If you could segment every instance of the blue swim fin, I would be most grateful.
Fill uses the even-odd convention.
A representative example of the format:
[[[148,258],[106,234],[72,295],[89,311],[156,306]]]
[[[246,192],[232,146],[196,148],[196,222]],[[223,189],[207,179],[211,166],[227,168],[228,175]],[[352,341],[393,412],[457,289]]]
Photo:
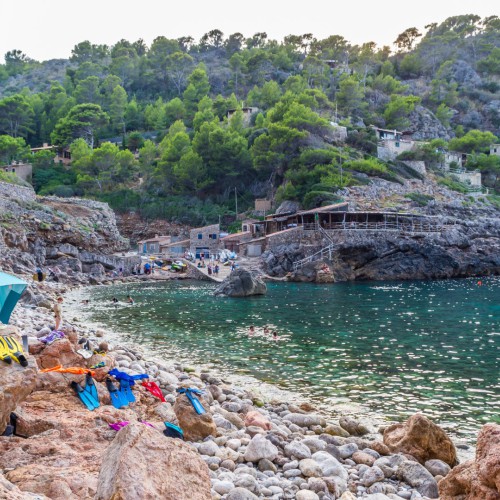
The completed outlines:
[[[180,388],[176,390],[181,394],[186,394],[186,396],[191,403],[197,414],[201,415],[202,414],[206,413],[206,411],[199,400],[195,394],[201,395],[202,394],[200,390],[192,388]]]
[[[120,379],[120,391],[119,389],[120,396],[126,399],[128,403],[132,403],[136,401],[136,399],[131,389],[129,381],[124,379]]]
[[[100,406],[99,398],[95,382],[90,372],[89,371],[86,375],[86,380],[85,387],[83,387],[84,392],[91,398],[94,403],[94,405],[96,408]]]
[[[90,396],[77,382],[73,381],[72,380],[71,385],[71,386],[79,398],[82,402],[87,408],[87,409],[91,411],[97,408],[98,404],[96,407],[95,402]]]
[[[110,394],[111,403],[114,407],[119,409],[128,405],[128,401],[123,396],[113,383],[111,379],[107,377],[106,382],[106,386]]]

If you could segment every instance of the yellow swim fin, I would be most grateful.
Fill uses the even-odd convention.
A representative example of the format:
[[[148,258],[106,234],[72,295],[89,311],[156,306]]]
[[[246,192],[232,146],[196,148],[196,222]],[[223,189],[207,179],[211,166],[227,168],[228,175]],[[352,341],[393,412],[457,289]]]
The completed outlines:
[[[22,348],[14,337],[0,337],[0,344],[3,344],[4,348],[8,348],[10,357],[20,364],[24,367],[28,366],[28,362],[25,356],[24,356]]]
[[[12,363],[12,359],[10,355],[10,351],[0,340],[0,361],[10,364]]]

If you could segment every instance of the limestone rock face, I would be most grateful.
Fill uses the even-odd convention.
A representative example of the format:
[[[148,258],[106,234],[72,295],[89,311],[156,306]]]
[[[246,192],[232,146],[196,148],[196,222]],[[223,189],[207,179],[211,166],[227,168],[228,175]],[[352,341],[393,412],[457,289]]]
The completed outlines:
[[[482,483],[489,488],[496,490],[497,495],[500,497],[500,425],[496,424],[487,424],[482,428],[478,437],[476,453],[476,462],[480,479]]]
[[[186,440],[193,441],[200,441],[211,435],[216,436],[217,432],[217,428],[212,416],[208,411],[204,414],[198,415],[185,395],[179,395],[176,400],[173,408],[179,422],[179,426],[183,429]],[[202,404],[206,409],[208,406],[201,396],[197,396]]]
[[[412,132],[414,140],[429,140],[438,137],[447,140],[451,138],[448,131],[431,111],[423,106],[417,105],[409,117],[410,125],[408,129]]]
[[[37,494],[37,495],[21,491],[18,487],[6,480],[2,474],[0,474],[0,499],[17,500],[48,500],[46,496]]]
[[[267,287],[263,280],[256,274],[244,269],[237,269],[231,273],[227,279],[216,289],[214,293],[216,296],[220,295],[234,297],[244,297],[254,295],[265,295],[267,292]]]
[[[118,500],[155,499],[176,500],[182,498],[194,500],[211,500],[209,472],[208,467],[193,448],[177,439],[166,438],[157,431],[142,424],[132,424],[119,431],[114,440],[104,454],[98,481],[98,486],[95,500]]]
[[[457,465],[456,449],[450,439],[442,429],[423,415],[419,414],[415,414],[408,419],[405,423],[391,425],[385,429],[383,439],[386,446],[394,453],[405,453],[413,456],[422,464],[431,459],[439,459],[451,466]]]
[[[439,484],[439,491],[441,500],[456,500],[464,498],[468,500],[500,500],[500,424],[486,424],[481,430],[478,437],[475,460],[466,462],[453,469]]]
[[[0,363],[0,434],[2,434],[9,421],[10,415],[21,402],[25,400],[34,389],[36,384],[36,370],[33,359],[28,357],[29,362],[29,366],[24,368],[19,364],[13,361],[10,365],[3,362]],[[23,342],[18,336],[19,343]]]

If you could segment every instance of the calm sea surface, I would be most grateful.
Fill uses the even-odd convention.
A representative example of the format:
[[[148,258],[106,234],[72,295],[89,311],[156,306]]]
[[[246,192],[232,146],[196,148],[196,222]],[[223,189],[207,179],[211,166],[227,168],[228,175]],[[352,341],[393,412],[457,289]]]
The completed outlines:
[[[480,425],[489,421],[500,422],[500,278],[487,278],[479,286],[476,279],[423,282],[377,282],[329,285],[269,283],[267,296],[243,299],[213,298],[214,284],[185,281],[133,284],[90,288],[83,293],[91,300],[89,307],[76,304],[87,319],[123,334],[124,339],[141,343],[170,357],[211,365],[225,372],[248,375],[300,393],[324,407],[354,404],[392,419],[401,420],[420,410],[456,436],[472,441]],[[131,306],[122,302],[117,308],[110,301],[114,296],[123,301],[129,292],[136,302]],[[265,325],[277,330],[280,338],[275,342],[262,332]],[[248,335],[249,325],[255,325],[257,332],[253,337]]]

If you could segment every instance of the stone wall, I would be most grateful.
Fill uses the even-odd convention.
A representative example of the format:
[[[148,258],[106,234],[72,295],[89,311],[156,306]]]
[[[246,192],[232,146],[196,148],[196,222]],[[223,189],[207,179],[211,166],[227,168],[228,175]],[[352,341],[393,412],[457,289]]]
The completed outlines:
[[[318,234],[314,231],[305,231],[300,227],[295,228],[279,232],[268,236],[267,240],[266,249],[273,251],[272,250],[284,245],[296,244],[303,245],[315,245],[321,244],[321,238],[318,239]]]
[[[477,171],[478,172],[468,172],[458,173],[454,174],[460,181],[461,182],[465,184],[469,184],[474,187],[480,187],[482,186],[481,177],[481,173]]]

